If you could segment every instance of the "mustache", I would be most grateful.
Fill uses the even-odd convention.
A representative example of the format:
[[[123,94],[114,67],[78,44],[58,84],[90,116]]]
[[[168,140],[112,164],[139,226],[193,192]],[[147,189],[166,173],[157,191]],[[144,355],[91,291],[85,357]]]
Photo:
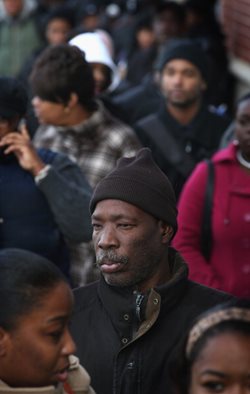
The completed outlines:
[[[99,253],[97,257],[96,255],[96,263],[97,265],[101,265],[105,263],[107,261],[114,263],[127,264],[129,260],[128,256],[122,255],[117,255],[114,251],[110,250],[108,251],[104,251]]]

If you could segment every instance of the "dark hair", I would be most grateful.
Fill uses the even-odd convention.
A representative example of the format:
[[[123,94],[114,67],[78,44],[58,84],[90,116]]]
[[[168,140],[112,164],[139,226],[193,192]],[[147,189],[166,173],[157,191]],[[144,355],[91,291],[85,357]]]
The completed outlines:
[[[239,97],[234,104],[234,115],[236,119],[237,116],[237,112],[239,108],[240,104],[246,101],[250,100],[250,92],[248,92],[242,96]]]
[[[245,309],[250,314],[250,300],[233,300],[226,303],[218,305],[210,309],[198,317],[186,334],[176,350],[170,366],[170,377],[173,384],[175,393],[180,394],[188,394],[190,382],[192,366],[199,356],[202,350],[210,339],[224,333],[228,332],[232,333],[236,332],[245,335],[250,336],[250,320],[247,321],[242,318],[228,318],[224,321],[223,319],[204,331],[194,343],[189,354],[187,356],[187,347],[189,335],[190,332],[195,325],[204,318],[208,317],[216,312],[223,311],[227,311],[228,309],[235,308]]]
[[[38,58],[35,63],[31,74],[30,81],[33,94],[38,96],[42,99],[58,103],[62,103],[66,105],[69,101],[72,93],[76,93],[80,103],[85,108],[91,111],[95,109],[96,105],[94,101],[94,81],[92,71],[90,65],[85,59],[84,54],[77,47],[66,44],[59,44],[61,45],[50,46],[45,49]]]
[[[20,249],[10,248],[0,250],[0,326],[7,330],[14,329],[19,318],[29,313],[38,306],[43,296],[47,294],[49,290],[54,288],[58,283],[63,282],[68,283],[67,280],[56,266],[45,258],[32,252]]]
[[[66,21],[71,28],[73,28],[75,25],[75,16],[73,12],[69,7],[65,6],[60,6],[53,9],[47,14],[45,21],[45,26],[47,29],[48,24],[52,21],[56,19],[61,19]]]
[[[10,120],[16,117],[21,118],[26,114],[28,103],[28,94],[26,89],[24,85],[17,78],[9,77],[0,77],[0,115],[2,118]]]
[[[158,6],[156,8],[156,17],[158,17],[163,13],[166,11],[167,11],[171,12],[174,16],[176,20],[180,25],[185,23],[185,19],[186,15],[185,13],[185,9],[183,5],[175,2],[176,1],[168,1],[166,2],[160,2]]]

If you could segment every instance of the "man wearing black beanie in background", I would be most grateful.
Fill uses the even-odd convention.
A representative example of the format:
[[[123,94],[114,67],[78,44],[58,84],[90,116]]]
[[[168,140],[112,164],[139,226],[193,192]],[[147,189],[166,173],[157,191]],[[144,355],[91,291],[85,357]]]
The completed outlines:
[[[204,98],[207,87],[207,73],[208,65],[206,56],[199,44],[188,39],[174,40],[171,44],[167,44],[160,57],[157,67],[159,74],[159,84],[162,95],[163,93],[162,103],[158,111],[143,118],[135,124],[135,130],[143,145],[149,147],[152,151],[153,156],[157,163],[169,178],[178,197],[184,183],[196,164],[200,161],[211,156],[217,149],[222,135],[229,124],[230,120],[209,110]]]
[[[135,157],[120,159],[116,168],[97,184],[90,203],[90,210],[92,215],[93,237],[97,263],[102,275],[99,281],[75,290],[76,307],[72,319],[72,333],[77,346],[79,358],[89,371],[95,391],[99,394],[161,394],[170,392],[170,383],[168,379],[168,369],[172,354],[178,342],[191,322],[198,314],[217,303],[225,301],[229,296],[225,294],[189,281],[187,265],[180,256],[169,244],[177,229],[177,214],[174,191],[167,177],[155,163],[148,148],[142,148]]]

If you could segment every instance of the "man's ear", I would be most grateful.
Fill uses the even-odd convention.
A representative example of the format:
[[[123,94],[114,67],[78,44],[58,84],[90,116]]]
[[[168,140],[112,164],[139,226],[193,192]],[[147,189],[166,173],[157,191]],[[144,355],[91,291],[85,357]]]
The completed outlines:
[[[72,108],[79,102],[78,95],[75,93],[71,93],[70,98],[68,102],[67,107],[71,109]]]
[[[161,227],[162,243],[166,243],[165,244],[169,243],[172,237],[174,232],[172,227],[168,224],[162,221],[161,222]]]
[[[2,357],[7,353],[8,345],[9,347],[10,336],[8,332],[1,327],[0,328],[0,357]]]

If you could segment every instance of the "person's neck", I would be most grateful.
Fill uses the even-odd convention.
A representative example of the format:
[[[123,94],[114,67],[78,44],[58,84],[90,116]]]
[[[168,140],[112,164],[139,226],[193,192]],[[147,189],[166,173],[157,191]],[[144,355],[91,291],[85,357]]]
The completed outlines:
[[[75,126],[82,123],[90,118],[92,114],[93,113],[79,106],[78,108],[75,108],[71,110],[68,114],[67,119],[66,117],[65,122],[64,126]]]
[[[241,166],[248,172],[250,172],[250,155],[248,155],[245,153],[243,153],[239,148],[236,154],[237,158],[237,159]]]
[[[166,283],[170,280],[171,276],[170,269],[168,261],[168,257],[165,257],[162,261],[157,271],[154,275],[145,282],[140,284],[141,285],[137,286],[137,290],[141,293],[145,293],[150,289],[154,288],[154,287],[162,285]]]
[[[202,102],[198,101],[187,107],[182,107],[174,105],[170,103],[167,103],[167,109],[171,115],[179,124],[184,125],[188,125],[194,118],[198,112],[201,106],[201,103]]]

